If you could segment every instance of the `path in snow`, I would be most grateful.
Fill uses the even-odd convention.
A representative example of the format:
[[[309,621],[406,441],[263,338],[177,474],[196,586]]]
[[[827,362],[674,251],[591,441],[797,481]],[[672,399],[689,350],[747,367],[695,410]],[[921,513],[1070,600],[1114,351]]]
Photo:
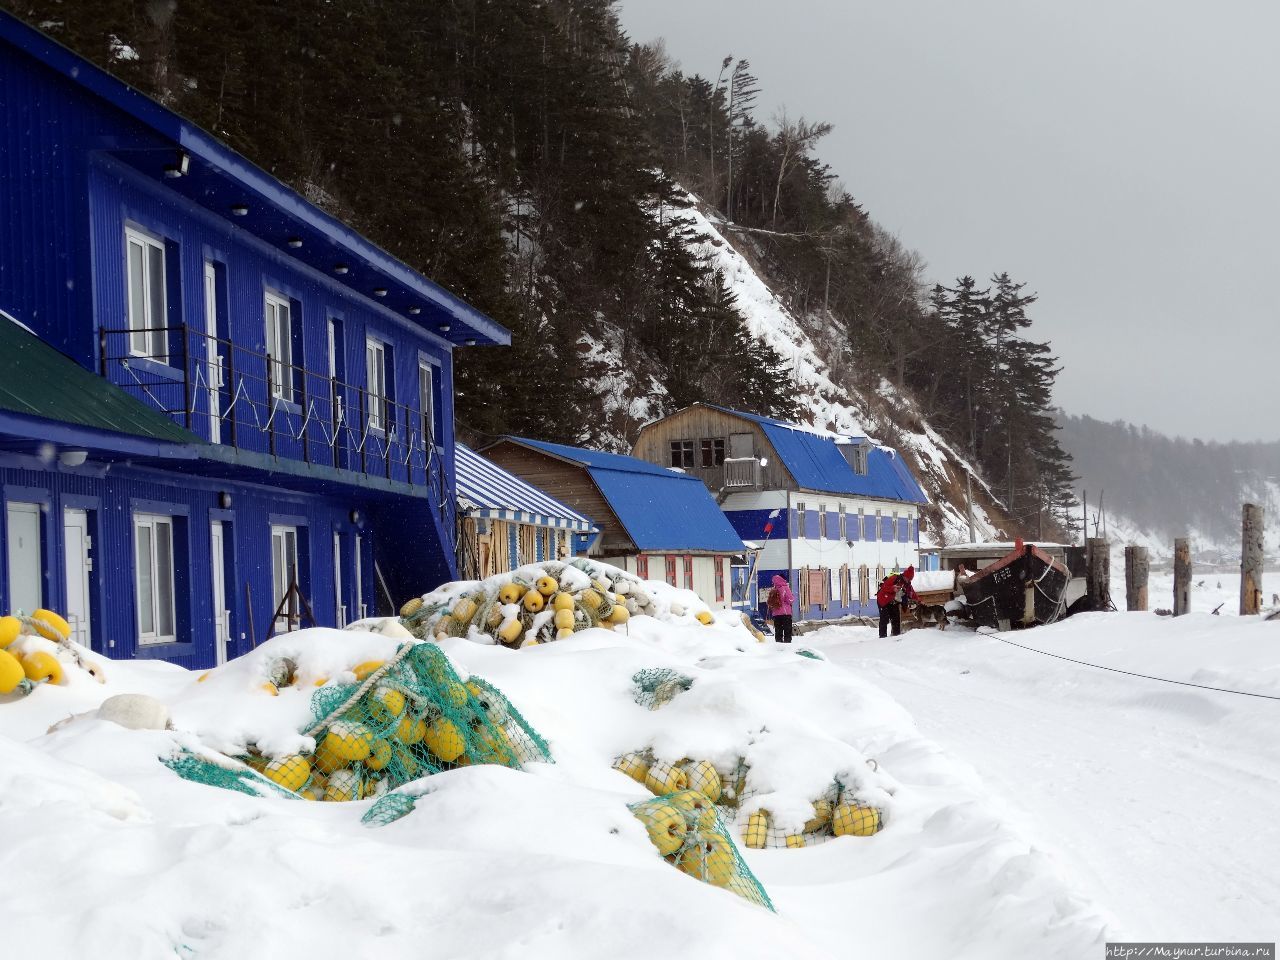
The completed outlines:
[[[964,630],[910,632],[902,642],[878,639],[866,628],[832,627],[805,638],[837,662],[885,689],[913,714],[922,734],[972,764],[1022,834],[1041,844],[1077,888],[1115,918],[1111,933],[1132,940],[1280,940],[1280,734],[1280,701],[1213,693],[1099,671],[1028,652]],[[1088,615],[1014,637],[1017,641],[1078,659],[1203,683],[1280,693],[1280,624],[1194,614],[1177,622],[1138,614]]]

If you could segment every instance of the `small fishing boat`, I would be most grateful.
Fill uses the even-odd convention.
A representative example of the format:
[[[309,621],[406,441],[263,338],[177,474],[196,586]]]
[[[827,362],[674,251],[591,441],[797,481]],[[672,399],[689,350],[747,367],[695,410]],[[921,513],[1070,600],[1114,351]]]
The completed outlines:
[[[979,625],[1005,630],[1052,623],[1066,615],[1068,607],[1068,587],[1072,581],[1072,575],[1065,564],[1033,544],[1024,544],[1020,539],[1008,554],[974,573],[961,583],[968,615]]]

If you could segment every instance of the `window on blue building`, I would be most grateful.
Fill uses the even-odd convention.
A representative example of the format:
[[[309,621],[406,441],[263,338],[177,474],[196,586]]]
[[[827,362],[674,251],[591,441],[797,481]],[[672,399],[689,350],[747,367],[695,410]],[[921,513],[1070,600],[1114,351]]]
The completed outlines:
[[[265,337],[266,349],[269,359],[268,373],[270,382],[270,395],[274,398],[293,401],[293,336],[290,300],[268,290],[265,295]]]
[[[284,603],[293,584],[297,583],[301,590],[303,576],[299,566],[298,527],[283,525],[272,525],[271,530],[271,543],[274,608],[283,611],[274,624],[277,630],[291,630],[289,605]]]
[[[385,409],[385,400],[387,393],[387,365],[385,344],[372,338],[366,338],[366,354],[367,422],[371,429],[380,430],[384,429]]]
[[[133,227],[127,227],[126,231],[127,265],[127,300],[130,353],[136,356],[146,357],[164,363],[168,363],[167,327],[166,247],[162,240]]]
[[[435,407],[432,365],[424,359],[420,359],[418,366],[418,379],[421,443],[424,448],[429,448],[435,440],[436,432],[435,428],[434,411]]]
[[[135,514],[134,519],[134,536],[135,588],[139,644],[150,644],[172,642],[176,641],[176,619],[174,577],[174,537],[172,517],[152,514]]]

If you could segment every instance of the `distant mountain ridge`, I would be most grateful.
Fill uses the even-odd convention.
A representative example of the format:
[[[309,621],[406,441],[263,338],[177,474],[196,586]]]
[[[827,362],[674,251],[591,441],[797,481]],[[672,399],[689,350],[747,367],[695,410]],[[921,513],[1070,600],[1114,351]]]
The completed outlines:
[[[1080,496],[1087,494],[1091,533],[1100,502],[1108,517],[1108,528],[1122,538],[1146,543],[1159,554],[1170,554],[1174,537],[1191,536],[1194,551],[1238,555],[1242,505],[1246,502],[1261,504],[1266,512],[1266,552],[1269,557],[1280,556],[1280,443],[1203,441],[1172,438],[1151,429],[1118,421],[1110,422],[1059,413],[1060,442],[1071,456]]]

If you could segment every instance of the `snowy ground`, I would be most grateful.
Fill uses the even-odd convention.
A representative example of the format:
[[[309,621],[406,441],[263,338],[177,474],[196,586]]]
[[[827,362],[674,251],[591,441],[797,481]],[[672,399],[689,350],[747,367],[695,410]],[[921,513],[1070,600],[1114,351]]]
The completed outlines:
[[[968,631],[912,631],[900,642],[878,640],[865,628],[830,628],[805,638],[841,665],[889,693],[912,714],[920,731],[951,755],[966,760],[999,803],[1001,821],[1029,838],[1076,894],[1088,899],[1109,917],[1111,937],[1132,940],[1276,940],[1280,933],[1280,830],[1275,813],[1280,787],[1280,701],[1224,694],[1104,672],[1029,652]],[[1048,628],[1006,635],[1017,642],[1073,658],[1168,678],[1280,696],[1280,623],[1195,614],[1176,620],[1145,614],[1088,614]]]
[[[1193,568],[1191,598],[1191,611],[1209,613],[1216,611],[1221,615],[1237,615],[1239,611],[1240,574],[1238,570],[1220,571]],[[1173,575],[1171,570],[1151,570],[1148,584],[1148,610],[1171,609],[1173,604]],[[1113,558],[1111,584],[1113,604],[1122,612],[1125,608],[1125,584],[1122,557],[1118,565]],[[1263,574],[1263,607],[1272,606],[1273,593],[1280,592],[1280,571],[1268,571]]]
[[[109,663],[107,687],[87,680],[0,704],[0,873],[12,879],[0,904],[1,956],[136,958],[725,957],[1092,958],[1108,939],[1276,939],[1280,906],[1279,834],[1274,815],[1280,768],[1275,701],[1229,697],[1091,671],[957,630],[911,632],[904,642],[878,641],[865,629],[832,627],[802,639],[827,661],[752,640],[739,626],[669,623],[634,617],[628,633],[588,630],[561,642],[515,651],[454,638],[443,645],[455,665],[493,681],[549,741],[557,762],[520,772],[494,767],[464,768],[419,781],[426,794],[407,818],[376,830],[358,823],[370,801],[330,804],[245,796],[182,781],[156,760],[180,746],[223,742],[296,713],[298,705],[257,692],[270,648],[236,662],[202,685],[181,669],[153,663]],[[609,765],[616,754],[646,746],[664,757],[747,758],[758,794],[747,803],[773,810],[775,820],[804,819],[808,799],[836,776],[885,809],[887,827],[874,838],[843,837],[805,849],[742,851],[777,907],[776,915],[681,874],[662,861],[625,805],[648,794]],[[1046,648],[1181,679],[1280,694],[1280,624],[1198,615],[1175,621],[1140,615],[1092,615],[1016,637]],[[47,735],[47,726],[123,690],[148,691],[173,706],[174,731],[129,731],[88,714]],[[395,647],[390,637],[310,630],[285,639],[307,670],[324,672]],[[656,712],[632,700],[632,673],[668,666],[694,678],[693,687]]]

